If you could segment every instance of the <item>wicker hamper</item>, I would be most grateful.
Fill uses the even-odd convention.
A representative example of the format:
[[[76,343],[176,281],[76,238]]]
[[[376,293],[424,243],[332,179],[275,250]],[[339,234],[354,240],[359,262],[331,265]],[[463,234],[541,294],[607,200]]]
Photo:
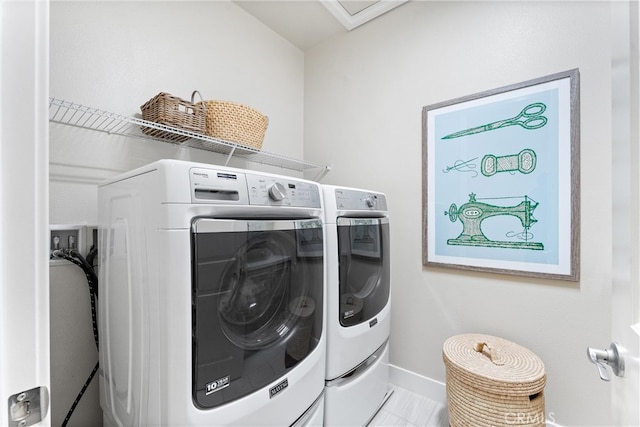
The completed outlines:
[[[263,141],[268,124],[268,118],[253,108],[237,103],[226,101],[206,100],[201,103],[205,106],[206,112],[206,128],[205,132],[208,136],[259,150],[262,148]]]
[[[517,344],[494,336],[478,334],[464,334],[451,337],[443,344],[443,357],[446,369],[446,388],[450,427],[461,426],[545,426],[545,404],[543,391],[546,381],[545,369],[542,361],[531,351]]]
[[[200,134],[203,134],[205,130],[205,111],[202,105],[194,103],[194,98],[196,94],[200,95],[198,91],[193,91],[190,102],[164,92],[160,93],[141,106],[142,116],[144,120]],[[142,127],[142,132],[147,135],[175,142],[184,142],[190,137],[172,132],[146,127]]]

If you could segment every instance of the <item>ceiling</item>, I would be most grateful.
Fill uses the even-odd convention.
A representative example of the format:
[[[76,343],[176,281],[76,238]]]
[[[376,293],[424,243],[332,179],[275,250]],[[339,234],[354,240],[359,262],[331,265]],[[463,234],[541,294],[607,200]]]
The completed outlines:
[[[403,4],[409,0],[243,0],[233,0],[236,4],[250,14],[303,51],[308,49],[323,41],[339,34],[345,33],[376,18],[390,10]]]

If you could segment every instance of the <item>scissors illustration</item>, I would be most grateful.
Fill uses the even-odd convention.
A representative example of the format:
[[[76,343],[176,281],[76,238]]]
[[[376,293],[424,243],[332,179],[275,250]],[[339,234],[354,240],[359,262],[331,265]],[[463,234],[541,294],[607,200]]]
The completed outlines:
[[[506,126],[519,125],[526,129],[531,130],[543,127],[547,122],[547,118],[541,114],[546,110],[546,105],[543,103],[533,103],[526,106],[517,116],[476,127],[453,133],[442,137],[442,139],[451,139],[506,127]]]

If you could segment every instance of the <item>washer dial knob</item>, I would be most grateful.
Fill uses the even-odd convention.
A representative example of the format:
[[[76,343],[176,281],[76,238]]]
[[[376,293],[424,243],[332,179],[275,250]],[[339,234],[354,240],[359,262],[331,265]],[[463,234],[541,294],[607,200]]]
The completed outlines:
[[[286,198],[287,194],[284,185],[278,182],[276,182],[270,186],[268,191],[269,195],[270,198],[275,201],[281,201]]]
[[[369,196],[365,198],[364,201],[367,207],[371,208],[375,206],[375,202],[371,196]]]

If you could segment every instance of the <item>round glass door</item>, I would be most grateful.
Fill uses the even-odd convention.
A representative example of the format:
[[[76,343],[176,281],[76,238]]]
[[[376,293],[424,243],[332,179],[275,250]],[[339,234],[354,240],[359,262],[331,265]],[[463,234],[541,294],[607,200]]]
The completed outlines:
[[[199,408],[212,408],[234,400],[267,386],[304,360],[319,347],[323,327],[324,263],[323,223],[317,219],[293,220],[246,220],[199,218],[192,222],[192,341],[193,401]]]
[[[345,327],[353,326],[368,321],[377,315],[386,305],[389,299],[390,289],[389,230],[388,218],[350,218],[340,217],[338,221],[339,281],[340,296],[339,320],[341,325]]]
[[[305,269],[299,272],[296,279],[299,283],[295,290],[291,289],[291,271],[296,268],[296,256],[290,252],[295,245],[290,236],[282,232],[269,232],[256,235],[247,241],[233,256],[222,276],[220,283],[221,296],[218,303],[218,310],[221,328],[229,340],[239,347],[250,350],[264,348],[283,336],[293,327],[296,319],[289,307],[291,298],[307,296],[308,283]]]

